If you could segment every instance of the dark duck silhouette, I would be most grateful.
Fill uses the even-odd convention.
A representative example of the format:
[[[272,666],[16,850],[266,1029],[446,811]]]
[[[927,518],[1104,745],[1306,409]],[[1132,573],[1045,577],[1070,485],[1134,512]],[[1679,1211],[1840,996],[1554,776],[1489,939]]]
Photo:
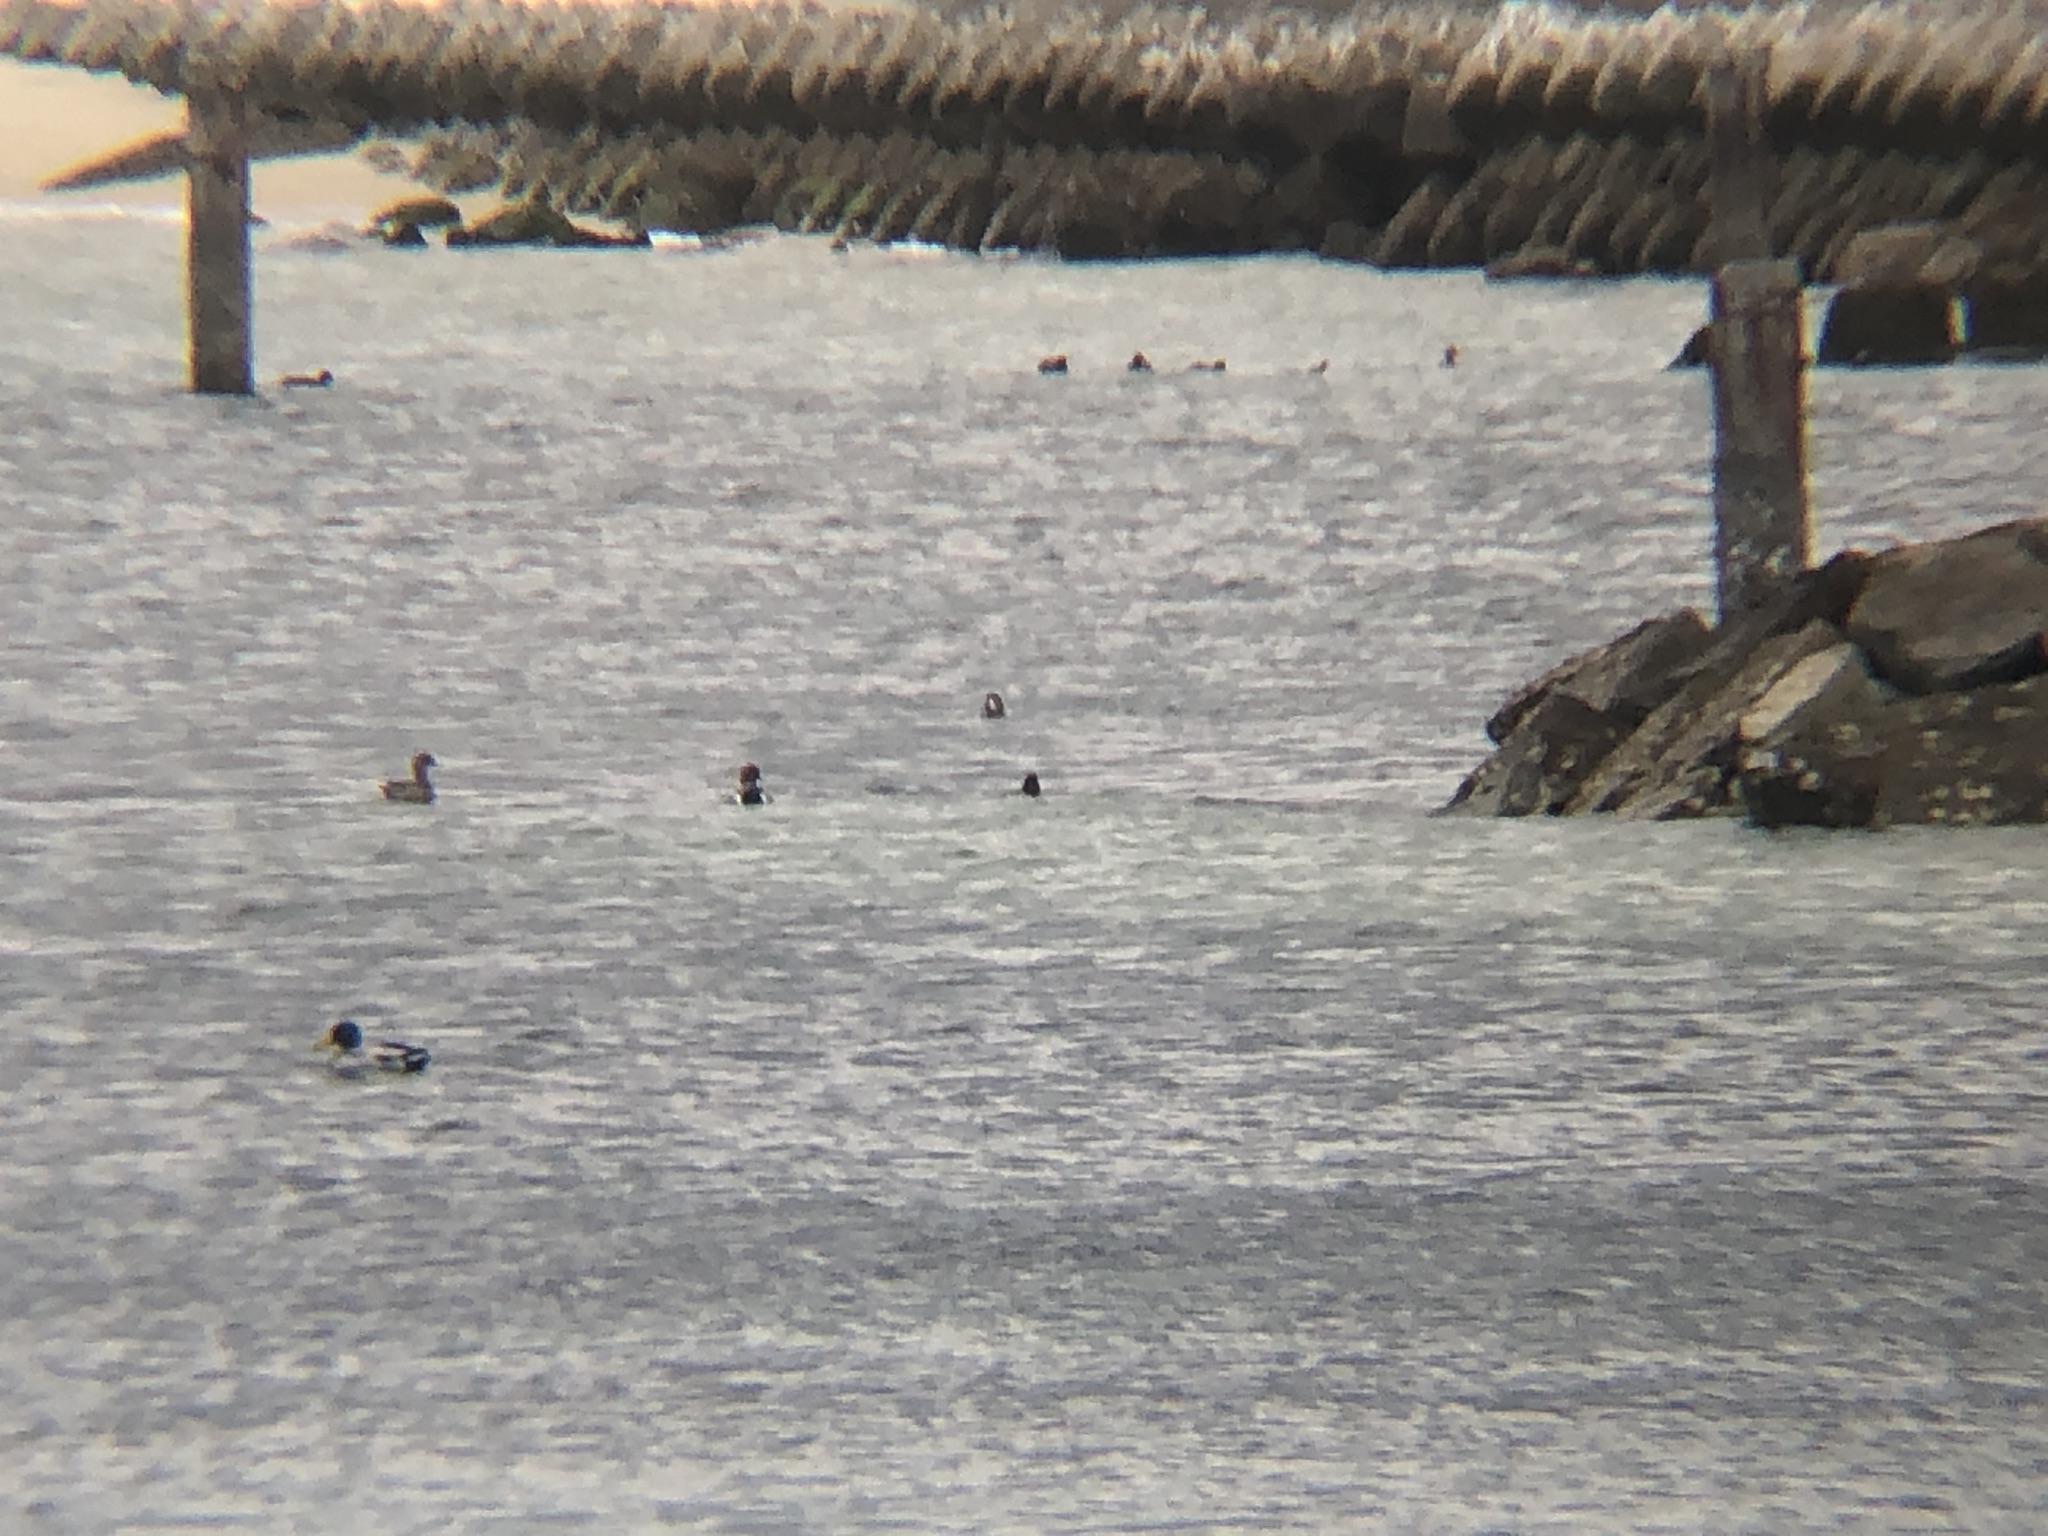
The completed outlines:
[[[1067,355],[1062,353],[1042,357],[1037,364],[1037,371],[1042,375],[1065,375],[1070,370]]]
[[[757,765],[750,763],[742,766],[738,775],[738,788],[735,798],[738,804],[745,806],[757,806],[767,803],[769,798],[762,784],[761,772]]]
[[[1127,371],[1133,373],[1149,373],[1153,372],[1153,366],[1148,357],[1140,351],[1133,354],[1127,365]]]
[[[287,374],[280,379],[280,386],[286,388],[323,388],[331,386],[334,381],[334,374],[329,370],[324,368],[313,374]]]
[[[435,790],[429,779],[428,770],[438,765],[435,758],[429,752],[422,751],[414,753],[410,760],[411,778],[387,780],[381,786],[382,797],[390,801],[421,804],[433,804],[436,798]]]
[[[423,1047],[393,1040],[377,1041],[366,1049],[361,1027],[354,1020],[342,1019],[329,1028],[318,1043],[319,1047],[336,1053],[333,1065],[336,1075],[350,1078],[361,1077],[372,1071],[399,1074],[416,1074],[424,1071],[430,1063],[430,1053]]]
[[[1027,771],[1023,778],[1020,792],[1023,796],[1031,798],[1039,798],[1041,794],[1041,788],[1038,776],[1034,771]]]
[[[983,718],[992,720],[1003,719],[1006,715],[1006,706],[1002,696],[997,692],[991,691],[986,693],[982,702],[981,711]]]

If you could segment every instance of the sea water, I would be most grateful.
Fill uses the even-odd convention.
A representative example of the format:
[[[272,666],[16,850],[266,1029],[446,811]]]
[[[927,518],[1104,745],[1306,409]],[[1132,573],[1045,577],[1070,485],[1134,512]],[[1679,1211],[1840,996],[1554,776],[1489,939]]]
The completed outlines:
[[[15,206],[0,217],[0,1529],[29,1532],[856,1531],[2034,1531],[2048,1506],[2048,1033],[2041,1028],[2048,838],[2033,830],[1769,838],[1731,825],[1430,819],[1485,748],[1479,722],[1518,680],[1652,613],[1709,600],[1705,380],[1662,368],[1704,312],[1697,283],[1502,285],[1287,259],[1094,266],[766,240],[727,250],[307,253],[270,230],[256,263],[259,398],[184,394],[177,221]],[[2048,471],[2037,370],[1815,374],[1813,487],[1822,553],[2036,512]],[[311,1047],[340,1015],[433,1051],[423,1077],[339,1083]],[[375,788],[421,748],[440,759],[438,805],[387,805]],[[750,760],[775,799],[750,811],[728,797]],[[325,367],[331,390],[278,390],[277,374]]]

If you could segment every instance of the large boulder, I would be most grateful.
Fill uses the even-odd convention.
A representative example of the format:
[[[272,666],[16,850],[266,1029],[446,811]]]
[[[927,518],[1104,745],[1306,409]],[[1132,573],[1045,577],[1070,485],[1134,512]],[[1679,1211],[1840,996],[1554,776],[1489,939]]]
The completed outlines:
[[[1630,728],[1565,692],[1551,692],[1536,702],[1496,751],[1460,784],[1444,811],[1510,817],[1562,814],[1586,779],[1626,738]]]
[[[1844,288],[1828,305],[1817,352],[1817,361],[1822,365],[1867,366],[1944,364],[1953,361],[1958,351],[1953,296],[1947,289],[1929,286],[1897,288]]]
[[[1892,692],[1870,676],[1863,652],[1845,642],[1811,654],[1784,674],[1739,721],[1740,754],[1738,794],[1749,819],[1767,827],[1806,825],[1842,828],[1868,826],[1875,814],[1878,784],[1862,760],[1880,733],[1880,721]]]
[[[1838,681],[1809,707],[1781,724],[1768,744],[1745,755],[1740,793],[1750,819],[1766,826],[1880,827],[1903,824],[2034,824],[2048,818],[2048,676],[2024,682],[1922,697],[1886,698],[1877,687]]]
[[[1688,609],[1645,622],[1619,639],[1571,657],[1509,698],[1487,722],[1486,731],[1499,749],[1464,780],[1445,809],[1462,813],[1513,816],[1561,813],[1588,776],[1682,684],[1691,665],[1709,644],[1710,631],[1697,613]]]
[[[1872,555],[1845,552],[1709,633],[1691,614],[1661,618],[1562,665],[1514,695],[1487,724],[1499,749],[1463,784],[1451,808],[1507,815],[1605,813],[1652,820],[1743,813],[1761,825],[1839,827],[2048,821],[2048,517],[2004,524],[1961,538]]]
[[[650,242],[644,233],[634,236],[613,236],[582,228],[541,197],[503,206],[472,226],[451,228],[446,237],[447,246],[459,248],[540,245],[570,248],[628,246],[644,246]]]
[[[2048,519],[2031,519],[1996,526],[1961,539],[1899,548],[1877,556],[1845,625],[1848,636],[1869,654],[1875,674],[1903,690],[1918,694],[1967,689],[1990,683],[2019,681],[2048,669]]]
[[[1860,595],[1871,557],[1849,551],[1800,576],[1768,603],[1713,630],[1691,609],[1648,621],[1611,643],[1574,656],[1511,696],[1486,723],[1498,750],[1463,781],[1445,811],[1512,816],[1595,811],[1661,817],[1732,813],[1737,730],[1741,716],[1781,673],[1813,650],[1839,642],[1839,627]]]
[[[1982,283],[1966,290],[1966,350],[1973,356],[1996,361],[2034,361],[2048,356],[2048,282],[2036,281]]]
[[[1567,695],[1632,730],[1679,688],[1691,663],[1707,649],[1713,632],[1696,610],[1686,609],[1646,621],[1617,639],[1571,657],[1509,697],[1486,723],[1488,738],[1501,745],[1539,702],[1554,694]]]
[[[424,231],[432,228],[461,226],[462,218],[460,208],[448,199],[436,196],[405,198],[386,206],[375,214],[362,232],[392,247],[420,247],[426,245]]]
[[[1887,290],[1933,289],[1952,294],[1969,282],[1982,262],[1983,250],[1977,241],[1937,221],[1916,221],[1883,225],[1859,231],[1847,242],[1824,278],[1852,289]]]
[[[1725,627],[1692,679],[1658,710],[1590,776],[1565,810],[1617,814],[1636,819],[1665,820],[1727,814],[1735,812],[1734,778],[1739,768],[1740,723],[1780,679],[1809,656],[1841,643],[1839,630],[1817,618],[1794,632],[1756,634],[1766,626],[1749,618]]]

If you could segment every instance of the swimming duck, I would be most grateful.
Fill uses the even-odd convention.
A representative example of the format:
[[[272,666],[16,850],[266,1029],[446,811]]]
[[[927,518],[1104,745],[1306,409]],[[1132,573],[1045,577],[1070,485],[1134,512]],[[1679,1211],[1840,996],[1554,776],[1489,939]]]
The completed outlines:
[[[1227,366],[1226,359],[1220,357],[1213,360],[1197,360],[1189,365],[1189,371],[1206,372],[1220,374],[1226,372]]]
[[[983,718],[992,720],[1006,718],[1006,706],[1002,697],[998,692],[990,691],[984,695],[981,711]]]
[[[400,1074],[422,1073],[432,1060],[426,1048],[398,1041],[378,1041],[366,1051],[361,1028],[351,1019],[342,1019],[329,1028],[318,1043],[319,1047],[337,1052],[333,1067],[338,1075],[355,1078],[371,1070]]]
[[[1023,779],[1020,793],[1026,797],[1033,798],[1039,798],[1041,794],[1041,788],[1038,776],[1034,771],[1027,771]]]
[[[770,798],[763,787],[760,770],[757,765],[750,763],[742,766],[738,775],[738,790],[735,797],[737,803],[746,806],[757,806],[767,803]]]
[[[1442,357],[1442,366],[1447,369],[1456,367],[1460,354],[1458,346],[1454,343],[1447,345],[1444,349]]]
[[[328,388],[334,381],[334,375],[330,370],[323,368],[316,374],[287,374],[280,379],[280,386],[286,388]]]
[[[1037,371],[1042,375],[1066,375],[1069,370],[1067,355],[1063,353],[1042,357],[1037,364]]]
[[[436,798],[435,791],[428,777],[428,770],[438,765],[435,758],[429,752],[422,751],[414,753],[410,760],[411,778],[384,781],[380,791],[386,800],[420,804],[433,804]]]
[[[1153,366],[1148,357],[1140,351],[1133,354],[1127,365],[1127,371],[1133,373],[1149,373],[1153,371]]]
[[[1329,358],[1322,358],[1306,370],[1313,375],[1323,375],[1327,374],[1330,364]]]

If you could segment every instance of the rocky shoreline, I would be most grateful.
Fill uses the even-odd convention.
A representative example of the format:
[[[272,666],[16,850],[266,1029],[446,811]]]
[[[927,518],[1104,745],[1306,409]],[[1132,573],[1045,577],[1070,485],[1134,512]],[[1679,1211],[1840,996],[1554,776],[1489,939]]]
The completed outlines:
[[[1997,525],[1960,538],[1871,552],[1847,551],[1799,577],[1769,603],[1714,627],[1690,609],[1649,620],[1615,640],[1567,660],[1512,695],[1486,724],[1496,749],[1460,786],[1443,813],[1505,816],[1599,814],[1658,820],[1737,815],[1765,827],[1870,828],[1910,824],[2009,824],[2048,819],[2048,517]]]

